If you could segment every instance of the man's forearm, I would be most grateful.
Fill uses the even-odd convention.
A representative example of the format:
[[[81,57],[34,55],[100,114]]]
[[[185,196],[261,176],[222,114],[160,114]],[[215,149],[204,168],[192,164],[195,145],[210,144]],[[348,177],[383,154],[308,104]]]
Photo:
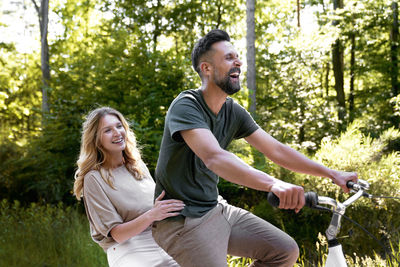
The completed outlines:
[[[271,176],[248,165],[235,155],[227,151],[223,150],[209,157],[204,163],[209,169],[221,177],[228,181],[254,189],[269,192],[271,188],[278,180]]]
[[[278,149],[281,150],[274,154],[274,156],[270,158],[273,162],[283,167],[293,171],[312,175],[314,176],[327,177],[332,179],[335,171],[331,169],[308,158],[299,152],[285,145],[283,145]]]
[[[278,141],[261,129],[259,129],[251,135],[245,138],[247,142],[265,155],[269,159],[275,163],[287,169],[297,172],[318,176],[333,178],[336,172],[316,162],[309,159],[302,154],[286,145],[285,145]]]

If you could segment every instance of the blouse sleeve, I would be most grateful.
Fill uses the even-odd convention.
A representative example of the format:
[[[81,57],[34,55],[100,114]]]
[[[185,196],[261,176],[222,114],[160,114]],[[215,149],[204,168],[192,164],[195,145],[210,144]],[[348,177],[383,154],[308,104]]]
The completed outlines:
[[[89,173],[84,180],[84,198],[85,206],[87,214],[89,221],[94,229],[103,236],[107,237],[112,228],[119,224],[123,223],[123,220],[117,211],[107,195],[103,188],[96,179],[94,175]]]

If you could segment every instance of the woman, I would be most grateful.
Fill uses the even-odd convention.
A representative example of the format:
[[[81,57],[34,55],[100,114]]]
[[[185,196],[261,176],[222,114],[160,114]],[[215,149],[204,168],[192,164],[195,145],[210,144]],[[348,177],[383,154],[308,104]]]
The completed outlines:
[[[74,193],[78,200],[83,198],[93,240],[97,243],[106,251],[109,266],[179,266],[169,255],[158,246],[152,237],[150,225],[155,221],[163,220],[168,217],[179,215],[184,206],[183,202],[178,200],[161,200],[166,193],[162,192],[157,198],[153,207],[154,190],[155,184],[146,166],[142,160],[140,153],[136,145],[136,139],[127,122],[120,112],[108,107],[101,107],[90,112],[83,124],[83,128],[80,153],[77,163],[78,169],[75,174]]]

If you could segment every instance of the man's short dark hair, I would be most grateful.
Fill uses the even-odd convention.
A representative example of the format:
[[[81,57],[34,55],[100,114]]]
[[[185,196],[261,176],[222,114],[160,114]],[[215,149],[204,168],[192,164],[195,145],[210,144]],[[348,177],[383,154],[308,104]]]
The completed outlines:
[[[209,51],[211,50],[211,47],[214,43],[222,41],[230,41],[230,37],[227,32],[224,31],[219,29],[214,29],[207,33],[205,36],[198,40],[193,49],[191,57],[192,57],[192,63],[193,67],[197,73],[199,73],[200,76],[200,68],[199,63],[201,57]]]

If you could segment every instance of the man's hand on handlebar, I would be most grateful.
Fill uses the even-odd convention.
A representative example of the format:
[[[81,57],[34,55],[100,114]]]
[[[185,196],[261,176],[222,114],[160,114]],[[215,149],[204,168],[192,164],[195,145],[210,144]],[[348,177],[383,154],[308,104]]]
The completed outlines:
[[[271,192],[272,192],[279,198],[280,202],[278,207],[281,209],[294,209],[297,214],[300,210],[305,204],[304,189],[300,186],[295,185],[281,181],[280,181],[276,183],[271,187]]]
[[[305,204],[305,200],[304,189],[300,186],[295,185],[281,181],[274,184],[271,188],[271,192],[277,196],[279,200],[279,204],[278,208],[283,209],[294,209],[297,214]],[[333,170],[332,173],[331,178],[333,182],[342,188],[345,193],[350,193],[350,188],[346,185],[350,181],[357,183],[358,179],[357,173],[353,172],[345,172]]]
[[[334,183],[342,188],[342,189],[345,193],[349,193],[350,191],[350,189],[346,185],[348,181],[352,181],[355,183],[357,183],[358,179],[358,177],[357,173],[353,172],[349,172],[333,171],[333,174],[331,178]]]

